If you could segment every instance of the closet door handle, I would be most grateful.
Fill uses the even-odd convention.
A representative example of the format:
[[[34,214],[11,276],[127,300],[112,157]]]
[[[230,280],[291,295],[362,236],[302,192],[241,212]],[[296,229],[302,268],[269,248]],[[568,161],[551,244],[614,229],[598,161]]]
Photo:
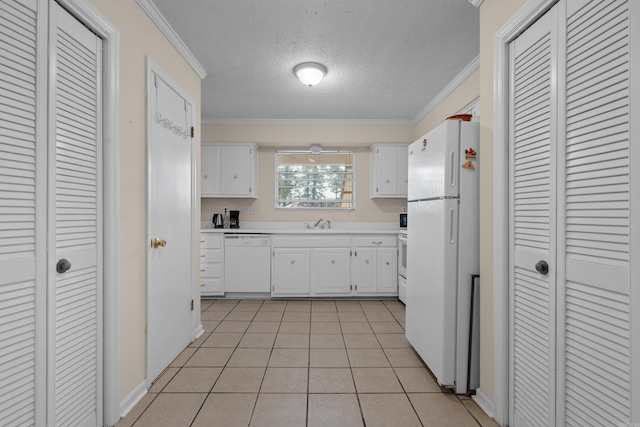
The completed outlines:
[[[535,264],[535,267],[536,271],[543,275],[547,275],[549,271],[549,267],[547,262],[543,260],[542,260]]]
[[[66,272],[71,268],[71,264],[68,260],[64,259],[61,259],[57,262],[56,267],[56,271],[61,274]]]

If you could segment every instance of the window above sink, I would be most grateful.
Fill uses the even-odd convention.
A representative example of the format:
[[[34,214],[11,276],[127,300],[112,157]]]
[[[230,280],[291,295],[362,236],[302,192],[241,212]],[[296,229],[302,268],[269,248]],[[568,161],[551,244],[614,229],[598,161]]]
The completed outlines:
[[[331,209],[355,209],[355,176],[354,153],[350,151],[325,151],[316,154],[306,151],[277,151],[275,164],[276,188],[276,208]]]

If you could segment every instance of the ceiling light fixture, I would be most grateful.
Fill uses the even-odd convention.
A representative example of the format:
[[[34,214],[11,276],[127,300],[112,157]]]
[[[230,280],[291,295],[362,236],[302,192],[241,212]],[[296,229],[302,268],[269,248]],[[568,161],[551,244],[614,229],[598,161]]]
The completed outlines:
[[[299,64],[294,67],[294,73],[302,83],[310,87],[315,85],[319,83],[324,76],[326,75],[327,71],[326,67],[318,63],[308,62]]]

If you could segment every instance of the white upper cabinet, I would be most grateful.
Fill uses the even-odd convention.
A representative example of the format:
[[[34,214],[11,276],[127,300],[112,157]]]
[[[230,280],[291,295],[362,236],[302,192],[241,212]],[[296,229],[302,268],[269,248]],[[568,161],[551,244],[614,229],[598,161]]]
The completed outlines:
[[[201,197],[250,198],[257,198],[257,160],[258,146],[253,143],[219,143],[203,142],[201,152]]]
[[[220,195],[220,181],[219,177],[220,171],[220,146],[217,145],[203,144],[201,148],[201,192],[202,196],[216,195]]]
[[[408,169],[408,147],[404,145],[381,144],[371,146],[371,198],[407,198]]]

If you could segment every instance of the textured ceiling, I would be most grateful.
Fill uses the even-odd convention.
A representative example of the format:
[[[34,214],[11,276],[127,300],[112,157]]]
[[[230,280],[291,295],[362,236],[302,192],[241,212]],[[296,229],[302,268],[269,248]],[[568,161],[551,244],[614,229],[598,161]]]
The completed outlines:
[[[418,115],[479,53],[479,10],[466,0],[193,0],[186,1],[152,0],[157,7],[208,73],[202,84],[202,120],[218,122],[252,120],[359,120],[388,122],[415,121]],[[321,62],[329,71],[320,84],[310,88],[300,83],[293,74],[294,65],[303,62]]]

